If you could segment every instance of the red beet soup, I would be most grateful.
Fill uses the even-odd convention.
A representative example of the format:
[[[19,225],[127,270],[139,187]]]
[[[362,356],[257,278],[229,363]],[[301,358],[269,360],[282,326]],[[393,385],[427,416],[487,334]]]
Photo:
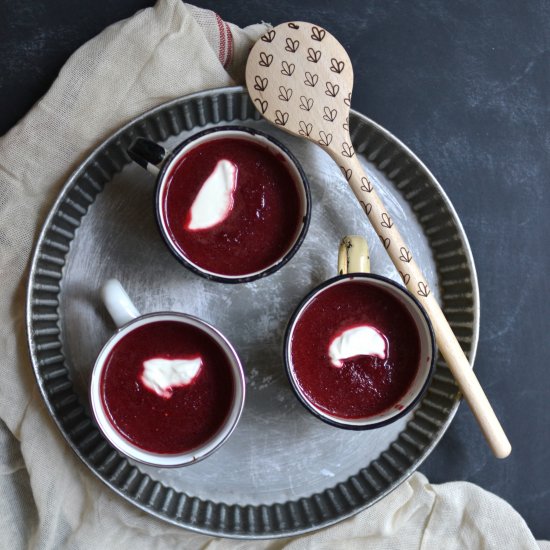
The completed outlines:
[[[187,259],[201,269],[224,276],[243,276],[264,270],[286,255],[296,240],[303,222],[304,205],[296,182],[282,156],[277,156],[265,146],[246,139],[233,137],[216,139],[198,145],[184,154],[167,175],[161,198],[161,211],[169,237],[176,249]],[[203,186],[219,165],[220,161],[227,161],[234,170],[235,183],[229,207],[223,220],[210,227],[198,229],[189,229],[190,212]]]
[[[110,352],[106,360],[100,384],[101,397],[108,418],[117,431],[130,442],[141,449],[158,454],[176,454],[186,452],[204,444],[219,431],[229,414],[234,397],[234,384],[230,360],[218,342],[203,330],[183,322],[164,320],[141,325],[122,337]],[[169,397],[162,397],[145,385],[143,379],[144,363],[154,358],[174,360],[200,356],[202,364],[196,375],[189,384],[172,387]]]
[[[345,419],[367,418],[383,412],[396,405],[413,383],[420,364],[420,337],[414,320],[403,304],[388,291],[367,281],[355,280],[346,280],[322,290],[307,306],[298,318],[290,342],[291,367],[298,385],[307,400],[323,412]],[[333,341],[348,330],[369,327],[367,331],[380,335],[380,341],[385,342],[382,356],[371,354],[358,354],[342,359],[339,367],[334,366],[329,350]]]

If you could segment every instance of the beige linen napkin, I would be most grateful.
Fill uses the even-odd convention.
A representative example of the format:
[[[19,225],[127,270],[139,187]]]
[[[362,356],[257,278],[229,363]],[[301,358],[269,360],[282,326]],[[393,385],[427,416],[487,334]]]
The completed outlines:
[[[194,91],[242,82],[244,65],[249,46],[266,29],[264,24],[241,29],[222,21],[216,14],[173,0],[159,0],[156,6],[112,26],[79,49],[65,65],[50,90],[17,126],[0,140],[0,365],[2,376],[0,387],[0,548],[129,548],[363,548],[444,549],[463,548],[540,548],[523,520],[505,501],[469,483],[429,484],[424,476],[416,474],[385,499],[354,518],[326,530],[291,541],[236,542],[192,534],[142,513],[104,486],[82,465],[58,432],[39,395],[28,358],[24,325],[24,296],[30,252],[44,217],[68,175],[100,141],[137,114],[168,100]]]

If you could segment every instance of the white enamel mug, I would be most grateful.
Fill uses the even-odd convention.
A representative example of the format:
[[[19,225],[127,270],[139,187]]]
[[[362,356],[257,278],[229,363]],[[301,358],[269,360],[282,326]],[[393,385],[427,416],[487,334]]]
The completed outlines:
[[[90,398],[93,414],[100,430],[112,446],[127,457],[146,464],[161,467],[177,467],[186,466],[202,460],[217,450],[227,440],[238,424],[244,406],[245,396],[245,378],[241,362],[235,350],[228,340],[214,327],[202,320],[187,314],[172,312],[158,312],[142,315],[136,308],[120,283],[114,278],[105,283],[101,292],[104,303],[117,327],[117,331],[103,347],[94,365],[90,387]],[[233,383],[233,397],[229,411],[221,427],[203,444],[186,452],[174,454],[156,453],[145,450],[133,444],[116,429],[110,419],[101,395],[101,383],[106,362],[111,352],[123,338],[136,329],[145,325],[161,321],[171,321],[198,328],[212,338],[224,352],[231,367]]]

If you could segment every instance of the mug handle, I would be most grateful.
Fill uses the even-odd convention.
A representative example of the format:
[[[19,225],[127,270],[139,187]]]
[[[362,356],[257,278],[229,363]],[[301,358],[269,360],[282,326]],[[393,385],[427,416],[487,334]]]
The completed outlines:
[[[114,279],[110,279],[101,287],[101,293],[102,299],[109,313],[117,327],[120,328],[141,315],[118,280]]]
[[[338,274],[341,275],[352,273],[370,273],[370,261],[369,250],[367,242],[363,237],[356,235],[350,235],[343,238],[340,244],[338,256]]]
[[[127,149],[128,156],[135,162],[155,176],[157,176],[164,161],[168,155],[168,151],[158,144],[150,140],[138,136]]]

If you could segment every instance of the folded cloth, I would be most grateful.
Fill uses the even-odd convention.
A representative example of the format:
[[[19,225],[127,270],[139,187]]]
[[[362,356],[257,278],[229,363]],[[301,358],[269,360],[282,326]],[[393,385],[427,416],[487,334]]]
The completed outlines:
[[[129,19],[111,26],[78,50],[65,65],[49,91],[17,126],[0,139],[0,338],[2,383],[0,390],[0,548],[146,548],[150,547],[263,548],[422,548],[512,548],[533,549],[540,548],[521,517],[503,500],[469,483],[429,484],[424,476],[417,473],[386,498],[359,515],[336,526],[294,540],[235,542],[193,534],[150,517],[114,494],[86,469],[59,434],[39,395],[28,358],[24,324],[24,296],[30,252],[42,222],[65,179],[99,142],[133,117],[167,100],[200,90],[243,82],[244,65],[250,45],[266,30],[266,25],[255,25],[242,29],[223,21],[215,13],[184,4],[177,0],[159,0],[155,7],[140,12]]]

